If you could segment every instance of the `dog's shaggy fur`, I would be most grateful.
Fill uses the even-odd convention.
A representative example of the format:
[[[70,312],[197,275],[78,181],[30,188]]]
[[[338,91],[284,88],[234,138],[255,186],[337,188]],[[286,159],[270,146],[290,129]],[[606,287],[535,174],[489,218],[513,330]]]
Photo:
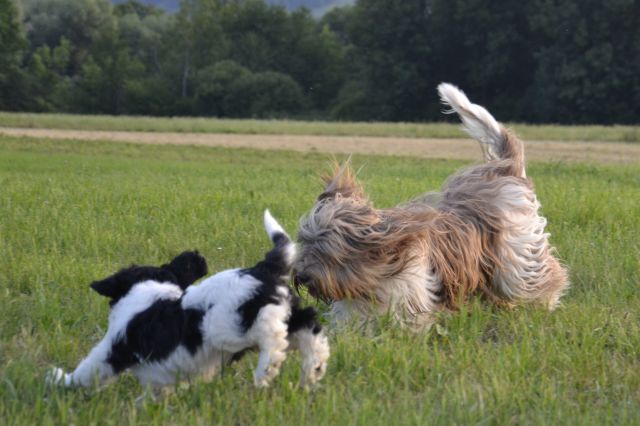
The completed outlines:
[[[302,357],[302,385],[313,384],[324,376],[330,348],[313,308],[301,308],[297,297],[291,295],[287,282],[296,246],[267,210],[264,225],[275,247],[252,268],[227,270],[213,275],[197,285],[189,286],[207,266],[205,260],[195,252],[186,252],[161,268],[133,266],[92,284],[92,288],[112,299],[107,334],[71,374],[66,374],[60,369],[54,369],[48,373],[48,382],[85,386],[108,379],[125,370],[132,372],[143,385],[162,386],[199,375],[212,379],[223,365],[239,359],[247,350],[256,349],[260,352],[254,378],[257,386],[266,386],[278,373],[288,349],[298,349]]]
[[[324,177],[326,187],[307,216],[301,220],[299,235],[299,255],[294,263],[296,285],[308,286],[310,294],[330,302],[336,321],[353,317],[389,313],[402,322],[419,327],[431,324],[435,312],[444,308],[455,309],[473,293],[482,293],[492,301],[505,305],[527,302],[538,302],[550,309],[555,308],[569,284],[567,271],[554,256],[545,231],[546,219],[538,214],[539,204],[531,181],[526,177],[523,144],[517,137],[497,122],[483,107],[471,103],[461,90],[449,84],[441,84],[438,88],[442,102],[460,115],[466,131],[481,144],[486,163],[463,170],[449,178],[439,193],[429,193],[405,204],[389,209],[376,209],[365,195],[348,163],[335,167],[333,175]]]

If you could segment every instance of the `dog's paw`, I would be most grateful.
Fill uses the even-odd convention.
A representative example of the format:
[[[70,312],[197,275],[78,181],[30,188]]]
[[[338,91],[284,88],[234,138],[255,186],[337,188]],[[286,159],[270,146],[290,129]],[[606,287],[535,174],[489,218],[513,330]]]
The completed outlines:
[[[263,371],[256,371],[254,378],[255,386],[261,388],[268,387],[271,382],[279,373],[279,366],[270,365]]]
[[[327,368],[327,364],[328,363],[324,362],[314,368],[313,374],[313,378],[314,382],[321,380],[324,376],[326,372]]]
[[[269,386],[271,379],[269,376],[256,374],[254,377],[254,383],[257,388],[266,388]]]
[[[63,385],[67,385],[68,378],[67,377],[68,375],[62,369],[54,367],[47,372],[45,376],[45,383],[50,386]]]
[[[324,377],[327,367],[327,362],[322,362],[312,367],[303,369],[303,371],[300,383],[301,387],[308,389],[313,386]]]

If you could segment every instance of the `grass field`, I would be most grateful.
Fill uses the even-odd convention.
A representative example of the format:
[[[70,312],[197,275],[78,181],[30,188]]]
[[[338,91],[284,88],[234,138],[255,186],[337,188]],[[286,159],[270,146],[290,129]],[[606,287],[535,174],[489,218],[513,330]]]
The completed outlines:
[[[7,127],[58,129],[141,131],[192,133],[266,134],[396,137],[425,138],[459,138],[461,134],[459,125],[446,123],[369,123],[269,120],[250,120],[203,118],[174,118],[76,115],[68,114],[45,114],[0,112],[0,126]],[[530,125],[513,123],[508,125],[526,140],[533,140],[640,142],[640,126],[582,126]]]
[[[134,401],[143,391],[133,378],[125,375],[104,390],[67,390],[45,387],[43,374],[53,364],[70,370],[105,333],[108,303],[88,288],[88,283],[132,262],[159,264],[182,250],[197,248],[206,256],[212,270],[252,264],[270,247],[260,220],[266,207],[295,235],[298,218],[308,210],[319,190],[318,173],[326,168],[328,155],[196,147],[116,144],[0,137],[0,424],[236,424],[240,425],[307,424],[387,425],[392,424],[640,424],[640,296],[638,292],[640,264],[640,166],[598,166],[533,163],[528,168],[549,221],[551,240],[571,270],[572,287],[561,309],[551,314],[528,306],[505,312],[474,301],[462,312],[442,316],[431,332],[416,336],[380,322],[367,333],[347,330],[331,333],[332,356],[327,375],[315,392],[301,392],[296,386],[299,376],[298,357],[291,357],[270,389],[258,391],[251,383],[256,356],[248,356],[211,383],[197,381],[156,400]],[[378,206],[391,206],[429,189],[436,189],[462,162],[383,157],[354,156],[365,186]]]

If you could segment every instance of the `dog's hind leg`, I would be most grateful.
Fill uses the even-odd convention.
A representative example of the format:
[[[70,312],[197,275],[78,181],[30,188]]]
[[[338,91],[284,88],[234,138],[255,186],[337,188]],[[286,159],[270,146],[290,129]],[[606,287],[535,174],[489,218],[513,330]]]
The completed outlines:
[[[223,374],[226,365],[230,364],[234,359],[233,354],[225,352],[214,350],[208,357],[207,362],[203,363],[203,367],[201,369],[200,377],[206,382],[210,382],[220,374]]]
[[[330,355],[330,350],[327,337],[321,330],[316,330],[304,328],[289,335],[289,340],[291,345],[290,349],[298,349],[302,358],[302,367],[301,386],[312,385],[321,379],[326,372],[327,365],[327,361]]]
[[[65,373],[61,368],[55,368],[49,371],[46,377],[46,381],[51,384],[61,384],[65,386],[81,386],[88,387],[94,384],[100,384],[116,374],[107,360],[111,346],[111,342],[105,338],[95,347],[92,350],[86,358],[82,360],[75,370],[71,373]]]
[[[513,247],[509,247],[503,251],[504,256],[509,258],[504,267],[496,270],[493,277],[493,283],[499,293],[509,301],[518,302],[530,302],[539,303],[551,310],[555,309],[559,304],[559,300],[569,287],[568,275],[567,271],[552,254],[550,247],[542,247],[534,251],[522,250]]]
[[[554,256],[554,250],[550,245],[548,241],[549,234],[544,232],[546,222],[545,218],[536,214],[539,205],[535,197],[531,207],[527,213],[513,214],[509,215],[509,223],[505,228],[497,248],[497,254],[501,261],[493,274],[493,285],[497,292],[509,301],[518,302],[534,302],[543,304],[551,310],[558,306],[560,298],[569,287],[568,272]]]
[[[511,164],[507,168],[506,173],[518,177],[526,177],[524,158],[524,150],[522,142],[513,134],[506,129],[482,106],[471,103],[465,94],[459,88],[447,83],[442,83],[437,88],[443,104],[452,107],[444,113],[458,113],[463,123],[465,131],[473,138],[479,142],[484,155],[485,161],[511,160]]]
[[[257,365],[254,376],[256,386],[260,387],[264,387],[268,386],[272,379],[278,375],[281,365],[286,358],[286,351],[288,346],[287,333],[287,326],[286,322],[289,314],[287,307],[282,305],[269,304],[262,308],[250,333],[257,342],[260,351]]]

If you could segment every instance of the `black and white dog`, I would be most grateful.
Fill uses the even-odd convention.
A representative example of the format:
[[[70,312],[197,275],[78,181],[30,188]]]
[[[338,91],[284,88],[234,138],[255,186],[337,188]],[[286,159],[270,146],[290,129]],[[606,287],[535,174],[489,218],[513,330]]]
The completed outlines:
[[[239,358],[248,350],[258,349],[259,357],[254,376],[256,386],[267,386],[278,373],[288,349],[299,349],[302,359],[302,385],[313,384],[325,375],[330,346],[313,308],[301,308],[299,299],[290,292],[287,282],[295,251],[295,244],[267,210],[264,216],[265,228],[275,247],[261,261],[251,268],[226,270],[213,275],[197,285],[189,285],[206,273],[206,261],[196,252],[184,252],[170,263],[159,268],[134,266],[120,271],[107,279],[93,283],[92,288],[112,299],[107,334],[72,373],[66,374],[58,367],[49,372],[47,381],[68,386],[87,386],[104,381],[126,370],[134,374],[142,384],[160,387],[199,375],[207,379],[213,378],[223,365]]]

